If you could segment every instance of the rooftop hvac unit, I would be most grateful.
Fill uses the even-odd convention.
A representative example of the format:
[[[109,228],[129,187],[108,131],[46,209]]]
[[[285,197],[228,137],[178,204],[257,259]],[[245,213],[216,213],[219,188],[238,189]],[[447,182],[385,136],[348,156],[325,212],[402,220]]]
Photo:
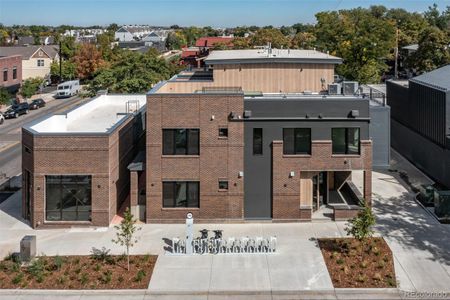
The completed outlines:
[[[333,84],[328,84],[328,94],[331,95],[337,95],[341,94],[341,85],[338,83],[331,83]]]
[[[343,89],[343,94],[346,95],[353,95],[357,93],[358,89],[358,82],[354,81],[345,81],[342,83]]]

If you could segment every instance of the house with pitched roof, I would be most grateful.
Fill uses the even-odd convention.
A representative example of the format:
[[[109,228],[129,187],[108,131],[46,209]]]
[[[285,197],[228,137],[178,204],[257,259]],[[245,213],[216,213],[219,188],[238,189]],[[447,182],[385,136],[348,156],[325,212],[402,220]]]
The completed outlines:
[[[0,47],[0,56],[7,56],[20,55],[22,58],[22,79],[25,80],[29,78],[39,77],[43,78],[47,78],[50,74],[50,67],[52,62],[59,59],[58,47],[50,45],[45,45],[41,46],[26,46],[4,47]]]

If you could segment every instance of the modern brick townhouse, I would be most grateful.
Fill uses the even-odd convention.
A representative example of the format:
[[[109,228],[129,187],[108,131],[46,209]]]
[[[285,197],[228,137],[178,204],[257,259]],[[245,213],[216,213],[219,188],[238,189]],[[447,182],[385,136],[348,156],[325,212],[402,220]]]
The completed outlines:
[[[133,214],[146,223],[183,222],[187,213],[192,212],[197,222],[240,222],[248,220],[305,221],[324,216],[335,220],[348,218],[358,211],[361,198],[371,204],[371,173],[373,165],[389,165],[389,139],[389,110],[358,93],[351,84],[340,94],[340,89],[327,91],[334,80],[334,66],[342,62],[340,58],[311,50],[266,49],[214,51],[205,59],[206,69],[182,72],[169,80],[158,84],[146,95],[146,107],[142,106],[145,96],[101,96],[63,116],[50,117],[24,128],[24,179],[28,192],[24,192],[25,214],[31,216],[33,226],[84,224],[106,226],[124,203],[130,206]],[[85,107],[93,103],[110,103],[119,102],[116,110]],[[352,172],[363,174],[363,188],[361,192],[352,181]],[[139,99],[139,110],[126,113],[129,101]],[[142,121],[145,112],[145,147],[142,146]],[[110,122],[94,122],[97,117]],[[67,210],[70,221],[64,219]],[[115,121],[116,114],[123,117]],[[129,202],[124,202],[129,194]]]

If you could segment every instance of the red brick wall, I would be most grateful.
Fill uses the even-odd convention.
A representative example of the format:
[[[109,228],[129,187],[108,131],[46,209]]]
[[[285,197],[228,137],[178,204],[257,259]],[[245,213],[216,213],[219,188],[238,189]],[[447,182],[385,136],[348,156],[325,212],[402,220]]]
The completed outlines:
[[[243,178],[238,178],[239,171],[243,171],[243,122],[230,122],[228,118],[229,112],[243,113],[243,95],[213,95],[209,94],[187,95],[165,94],[153,94],[148,96],[147,107],[152,108],[147,111],[147,218],[147,222],[163,222],[184,221],[187,212],[192,212],[197,220],[230,219],[243,219]],[[162,156],[162,128],[200,128],[200,156]],[[200,182],[200,208],[162,208],[162,184],[163,180],[191,180]],[[218,191],[218,181],[223,178],[228,180],[230,189],[226,192]],[[218,138],[218,129],[223,126],[228,127],[228,139]]]
[[[117,211],[117,203],[123,201],[129,194],[129,172],[127,167],[135,154],[133,140],[133,120],[131,119],[122,124],[110,135],[85,136],[77,135],[58,136],[34,135],[25,130],[22,131],[23,154],[22,159],[23,170],[30,170],[33,180],[31,227],[66,226],[73,224],[79,224],[82,222],[45,222],[45,175],[92,175],[92,222],[85,222],[85,225],[108,226]],[[25,147],[29,148],[31,153],[24,151]],[[25,195],[23,195],[23,203],[25,203]]]
[[[273,219],[310,219],[310,213],[300,207],[300,173],[303,171],[340,171],[365,170],[367,174],[371,174],[372,162],[372,145],[370,140],[366,141],[361,141],[361,155],[333,155],[331,141],[312,141],[312,149],[311,155],[283,155],[283,141],[273,141]],[[365,194],[366,199],[370,204],[371,179],[366,178],[365,182],[369,190]],[[290,171],[295,171],[295,177],[289,177]]]
[[[21,84],[22,80],[22,57],[19,55],[16,55],[12,56],[0,57],[0,86],[7,87],[14,85]],[[7,82],[3,81],[3,71],[4,69],[8,69],[8,78]],[[17,78],[13,80],[13,67],[17,67]]]

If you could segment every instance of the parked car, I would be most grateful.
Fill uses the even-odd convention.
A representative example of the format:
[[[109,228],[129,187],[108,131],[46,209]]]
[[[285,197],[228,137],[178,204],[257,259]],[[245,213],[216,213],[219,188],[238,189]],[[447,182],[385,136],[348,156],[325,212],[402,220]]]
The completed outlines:
[[[57,86],[57,92],[56,96],[59,98],[67,97],[71,97],[77,94],[80,90],[80,85],[79,80],[74,80],[72,81],[63,82]]]
[[[4,115],[6,119],[13,118],[17,118],[21,115],[26,114],[28,114],[29,110],[29,104],[26,102],[21,103],[15,104],[8,109],[4,114]]]
[[[5,118],[1,112],[0,113],[0,125],[4,123]]]
[[[46,104],[44,100],[40,98],[34,100],[29,104],[29,108],[32,110],[42,108],[40,107],[45,107]]]

